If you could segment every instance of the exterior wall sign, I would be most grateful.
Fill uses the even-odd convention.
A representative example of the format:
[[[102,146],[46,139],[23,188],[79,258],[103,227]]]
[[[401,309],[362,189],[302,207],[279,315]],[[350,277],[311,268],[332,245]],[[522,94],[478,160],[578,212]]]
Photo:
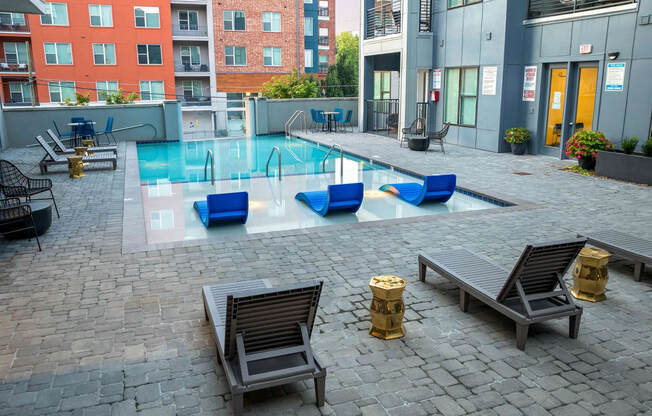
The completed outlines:
[[[525,66],[524,70],[523,101],[535,102],[536,90],[537,66]]]
[[[496,95],[497,81],[497,76],[498,68],[495,66],[483,66],[482,81],[482,95]]]
[[[441,89],[442,71],[441,69],[434,69],[433,72],[433,84],[432,88],[436,90],[437,90]]]
[[[592,45],[590,44],[583,44],[581,45],[580,46],[580,54],[590,54],[592,51]]]
[[[607,70],[605,84],[605,91],[624,91],[624,86],[626,63],[624,62],[614,62],[607,64]]]

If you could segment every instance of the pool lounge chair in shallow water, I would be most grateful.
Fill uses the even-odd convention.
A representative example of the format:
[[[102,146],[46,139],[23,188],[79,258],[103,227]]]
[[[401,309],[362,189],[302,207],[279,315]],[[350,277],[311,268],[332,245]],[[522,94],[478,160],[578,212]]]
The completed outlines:
[[[528,332],[529,325],[553,319],[569,317],[569,338],[577,338],[583,308],[575,305],[564,281],[563,277],[586,242],[586,239],[572,239],[567,241],[535,245],[527,245],[510,273],[499,266],[464,249],[446,251],[428,256],[418,255],[419,279],[425,283],[426,271],[429,267],[459,287],[460,305],[462,311],[467,312],[472,296],[516,322],[517,348],[524,350]]]
[[[351,183],[347,184],[329,185],[326,191],[301,192],[296,195],[295,199],[303,201],[314,211],[321,216],[326,216],[329,212],[339,210],[346,210],[354,213],[358,211],[363,201],[364,193],[364,187],[363,183]]]
[[[382,191],[394,193],[397,197],[413,205],[420,205],[423,201],[430,200],[441,202],[447,202],[452,196],[456,187],[456,175],[452,174],[447,174],[443,175],[432,175],[424,177],[424,184],[414,183],[387,184],[378,188]]]
[[[310,338],[316,316],[322,285],[321,281],[281,287],[272,287],[267,280],[255,280],[202,287],[205,315],[210,324],[217,346],[218,353],[231,393],[233,412],[236,416],[242,414],[244,393],[302,381],[308,379],[314,379],[317,406],[321,407],[324,403],[326,370],[319,362],[310,345]]]
[[[234,193],[213,194],[207,195],[207,201],[195,201],[193,207],[198,213],[204,225],[208,227],[217,222],[234,221],[240,221],[245,224],[248,217],[248,192],[236,192]]]

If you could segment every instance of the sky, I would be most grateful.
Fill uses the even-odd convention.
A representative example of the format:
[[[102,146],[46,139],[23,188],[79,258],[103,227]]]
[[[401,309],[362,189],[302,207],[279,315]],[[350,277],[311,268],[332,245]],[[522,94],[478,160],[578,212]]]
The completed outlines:
[[[360,0],[337,0],[336,5],[336,31],[338,34],[346,31],[352,31],[359,34],[360,18]]]

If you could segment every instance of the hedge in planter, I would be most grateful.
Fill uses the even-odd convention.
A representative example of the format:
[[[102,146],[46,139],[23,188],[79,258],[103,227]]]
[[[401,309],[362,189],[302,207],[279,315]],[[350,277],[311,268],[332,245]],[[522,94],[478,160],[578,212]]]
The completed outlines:
[[[604,133],[597,131],[591,131],[583,130],[578,132],[567,141],[565,152],[566,156],[570,158],[577,159],[580,166],[585,169],[591,170],[595,168],[597,152],[601,150],[611,150],[613,147],[612,143],[605,137]]]
[[[505,141],[511,145],[511,149],[513,154],[518,155],[522,155],[526,152],[527,148],[527,143],[530,139],[530,132],[526,128],[522,127],[516,127],[505,130]]]

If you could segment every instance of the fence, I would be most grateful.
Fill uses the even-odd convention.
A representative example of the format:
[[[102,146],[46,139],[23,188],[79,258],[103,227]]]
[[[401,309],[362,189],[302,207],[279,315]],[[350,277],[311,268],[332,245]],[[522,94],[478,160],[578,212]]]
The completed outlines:
[[[387,135],[395,135],[397,132],[399,121],[399,99],[388,99],[386,100],[366,100],[365,106],[366,104],[367,123],[366,130],[370,132],[386,134]]]
[[[635,3],[635,0],[529,0],[528,5],[528,18],[539,18],[549,16],[564,14],[570,14],[588,10],[608,7],[625,4]]]
[[[366,11],[366,23],[365,38],[369,39],[379,37],[400,33],[401,31],[401,0],[394,0],[390,3],[387,3],[371,8]]]

